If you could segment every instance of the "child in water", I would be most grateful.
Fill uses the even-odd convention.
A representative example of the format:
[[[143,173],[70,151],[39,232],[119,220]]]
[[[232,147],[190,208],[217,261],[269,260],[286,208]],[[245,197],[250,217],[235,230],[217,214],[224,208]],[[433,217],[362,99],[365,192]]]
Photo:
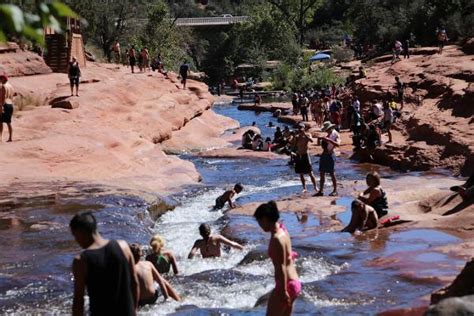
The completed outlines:
[[[365,204],[359,200],[354,200],[351,205],[352,216],[349,225],[341,231],[344,232],[354,233],[359,230],[360,232],[377,228],[378,224],[378,218],[377,213],[374,208],[369,205]]]
[[[213,206],[213,210],[218,210],[222,209],[225,205],[226,202],[228,202],[230,208],[234,208],[236,207],[234,203],[232,202],[232,198],[237,194],[238,194],[243,190],[243,186],[239,183],[237,183],[232,190],[228,190],[226,191],[220,196],[216,199],[216,203],[214,207]]]

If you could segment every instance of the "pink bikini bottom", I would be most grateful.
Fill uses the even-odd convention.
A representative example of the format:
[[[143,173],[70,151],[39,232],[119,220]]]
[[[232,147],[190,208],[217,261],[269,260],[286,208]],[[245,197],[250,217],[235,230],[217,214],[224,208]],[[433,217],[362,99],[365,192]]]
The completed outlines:
[[[287,281],[287,290],[292,302],[300,295],[302,288],[302,286],[300,280],[291,280],[291,279]],[[279,290],[281,286],[279,285],[281,284],[277,283],[275,289],[275,290]]]

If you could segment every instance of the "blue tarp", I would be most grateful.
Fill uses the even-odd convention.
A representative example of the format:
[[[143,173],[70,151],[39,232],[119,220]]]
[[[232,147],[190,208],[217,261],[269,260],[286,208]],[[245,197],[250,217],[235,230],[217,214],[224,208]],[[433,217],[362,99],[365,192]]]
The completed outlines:
[[[310,60],[311,62],[316,61],[330,60],[331,58],[331,56],[326,54],[320,53],[319,53],[315,55],[310,58]]]

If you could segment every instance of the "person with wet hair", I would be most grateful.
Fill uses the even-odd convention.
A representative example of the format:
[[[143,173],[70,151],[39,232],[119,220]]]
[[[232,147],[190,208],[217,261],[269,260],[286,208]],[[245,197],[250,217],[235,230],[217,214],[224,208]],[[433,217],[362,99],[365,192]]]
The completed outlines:
[[[175,275],[179,273],[176,261],[174,254],[170,251],[164,249],[165,245],[165,241],[161,235],[155,234],[150,241],[150,245],[153,252],[146,257],[146,260],[152,263],[158,271],[160,273],[169,273],[171,266]]]
[[[354,200],[351,205],[351,210],[352,214],[350,223],[340,232],[348,232],[352,234],[357,231],[364,231],[372,229],[377,228],[378,224],[378,217],[376,212],[374,208],[366,204],[359,200]]]
[[[221,245],[224,244],[243,251],[244,247],[238,243],[230,240],[226,238],[219,234],[211,234],[211,227],[207,224],[201,224],[199,227],[199,232],[203,239],[196,240],[188,256],[188,260],[194,258],[197,253],[200,252],[203,258],[215,258],[221,256]]]
[[[262,204],[255,211],[254,216],[262,230],[271,234],[271,237],[268,250],[268,254],[274,266],[275,272],[275,279],[276,285],[270,296],[267,308],[267,315],[291,315],[296,298],[301,294],[301,283],[295,267],[295,259],[297,254],[292,251],[291,240],[288,232],[284,226],[278,222],[280,217],[277,205],[273,200],[269,202]]]
[[[177,301],[181,300],[180,296],[175,291],[171,285],[162,277],[151,262],[147,261],[140,261],[142,254],[141,248],[139,244],[131,244],[130,247],[132,253],[135,261],[135,268],[137,272],[138,279],[140,287],[140,293],[139,306],[142,306],[156,303],[159,296],[158,290],[155,288],[154,281],[158,283],[165,300],[170,297]]]
[[[243,188],[242,184],[238,183],[236,184],[235,184],[234,188],[226,191],[220,196],[216,199],[215,204],[213,208],[214,211],[220,210],[220,209],[224,208],[225,204],[228,203],[231,209],[236,207],[235,203],[233,203],[232,198],[237,194],[241,193],[243,189]]]
[[[359,194],[358,199],[359,200],[375,209],[377,214],[378,218],[382,218],[384,216],[388,214],[388,202],[387,197],[385,192],[381,186],[380,175],[376,172],[369,172],[366,177],[366,182],[368,187],[363,193]]]
[[[140,295],[137,274],[135,268],[135,262],[128,243],[122,240],[105,240],[97,230],[97,222],[92,212],[84,212],[74,216],[70,222],[70,229],[76,241],[84,250],[81,254],[75,257],[73,263],[74,286],[73,315],[84,315],[84,296],[86,288],[89,297],[90,315],[135,315]]]

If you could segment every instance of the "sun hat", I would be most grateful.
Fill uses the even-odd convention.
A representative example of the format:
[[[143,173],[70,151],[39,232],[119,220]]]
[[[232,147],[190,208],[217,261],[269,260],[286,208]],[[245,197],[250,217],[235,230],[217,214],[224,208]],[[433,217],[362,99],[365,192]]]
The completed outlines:
[[[321,129],[322,132],[324,132],[333,127],[334,127],[336,126],[329,121],[327,121],[323,123],[323,127]]]

